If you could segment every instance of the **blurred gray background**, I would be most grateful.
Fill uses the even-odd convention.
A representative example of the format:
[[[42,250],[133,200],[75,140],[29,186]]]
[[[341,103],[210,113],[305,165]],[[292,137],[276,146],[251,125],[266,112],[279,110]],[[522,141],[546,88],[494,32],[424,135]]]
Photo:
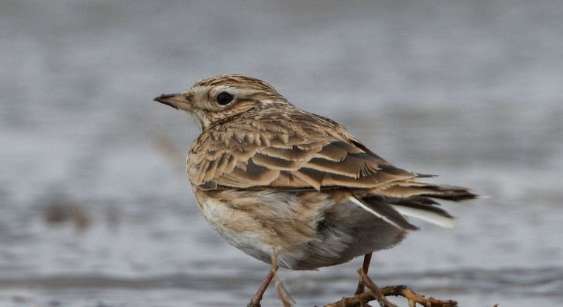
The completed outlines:
[[[208,226],[196,208],[184,174],[183,153],[198,133],[198,126],[184,115],[151,101],[158,94],[185,89],[197,80],[217,73],[244,73],[270,81],[296,105],[340,121],[378,153],[398,166],[420,172],[439,174],[438,181],[467,186],[489,198],[446,206],[459,218],[457,228],[451,231],[425,225],[397,248],[376,254],[372,274],[380,284],[405,283],[424,293],[460,300],[461,306],[547,306],[563,302],[563,192],[561,180],[563,169],[563,2],[510,0],[480,1],[347,1],[325,0],[257,1],[47,1],[1,0],[0,13],[0,306],[245,306],[268,267],[230,247]],[[281,272],[299,306],[321,305],[353,293],[358,261],[316,272]],[[271,290],[264,306],[280,305]]]

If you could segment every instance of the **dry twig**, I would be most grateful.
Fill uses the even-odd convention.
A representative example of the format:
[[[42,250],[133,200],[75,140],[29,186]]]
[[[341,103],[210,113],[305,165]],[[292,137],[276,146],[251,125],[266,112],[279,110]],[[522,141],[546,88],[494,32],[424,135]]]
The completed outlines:
[[[381,307],[395,307],[397,306],[386,299],[387,296],[401,296],[407,299],[409,307],[414,307],[418,304],[425,307],[457,307],[457,302],[450,300],[441,300],[431,297],[427,297],[423,295],[419,294],[407,287],[402,285],[396,286],[389,286],[382,288],[378,288],[372,280],[360,269],[358,272],[363,283],[368,289],[367,291],[352,297],[345,297],[338,301],[337,302],[325,305],[325,307],[367,307],[369,302],[375,300],[378,302]]]

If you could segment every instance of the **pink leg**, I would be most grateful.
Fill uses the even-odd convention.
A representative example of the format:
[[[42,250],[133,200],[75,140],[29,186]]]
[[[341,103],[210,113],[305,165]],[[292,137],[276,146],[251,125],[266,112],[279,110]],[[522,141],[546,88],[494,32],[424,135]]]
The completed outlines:
[[[262,299],[265,292],[269,286],[273,279],[277,271],[278,267],[277,262],[277,258],[274,251],[272,258],[272,267],[270,271],[264,279],[260,285],[257,291],[251,300],[247,307],[261,307],[260,303]]]
[[[362,267],[362,271],[367,275],[369,268],[372,256],[372,253],[369,253],[364,256],[363,264]],[[362,280],[360,279],[358,283],[357,288],[355,292],[356,295],[364,292],[365,286]]]
[[[260,303],[264,294],[275,275],[275,271],[271,270],[265,278],[260,285],[260,286],[255,294],[252,298],[250,302],[247,306],[248,307],[261,307]]]

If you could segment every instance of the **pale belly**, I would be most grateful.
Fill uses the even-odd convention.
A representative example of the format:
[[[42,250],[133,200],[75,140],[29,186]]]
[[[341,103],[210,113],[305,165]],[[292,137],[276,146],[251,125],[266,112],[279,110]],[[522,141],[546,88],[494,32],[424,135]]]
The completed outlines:
[[[315,192],[304,194],[293,194],[282,192],[259,192],[237,191],[211,192],[195,191],[198,204],[205,218],[229,243],[249,255],[270,265],[273,252],[275,253],[279,266],[291,269],[311,269],[343,263],[363,254],[392,246],[401,240],[405,234],[397,232],[395,228],[372,216],[356,206],[348,203],[335,204],[328,195]]]
[[[256,222],[249,216],[243,212],[234,209],[226,203],[212,199],[207,199],[199,204],[202,213],[207,220],[225,240],[247,254],[267,263],[271,263],[271,256],[273,251],[280,248],[272,244],[266,243],[267,239],[264,231],[256,227],[250,225],[258,226]]]

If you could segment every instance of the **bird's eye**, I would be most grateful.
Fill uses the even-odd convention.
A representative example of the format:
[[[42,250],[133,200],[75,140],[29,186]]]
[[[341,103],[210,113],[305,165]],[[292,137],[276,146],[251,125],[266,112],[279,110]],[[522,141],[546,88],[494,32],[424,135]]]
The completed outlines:
[[[227,92],[222,92],[217,95],[217,102],[221,105],[226,105],[230,103],[234,98],[235,97],[231,94]]]

